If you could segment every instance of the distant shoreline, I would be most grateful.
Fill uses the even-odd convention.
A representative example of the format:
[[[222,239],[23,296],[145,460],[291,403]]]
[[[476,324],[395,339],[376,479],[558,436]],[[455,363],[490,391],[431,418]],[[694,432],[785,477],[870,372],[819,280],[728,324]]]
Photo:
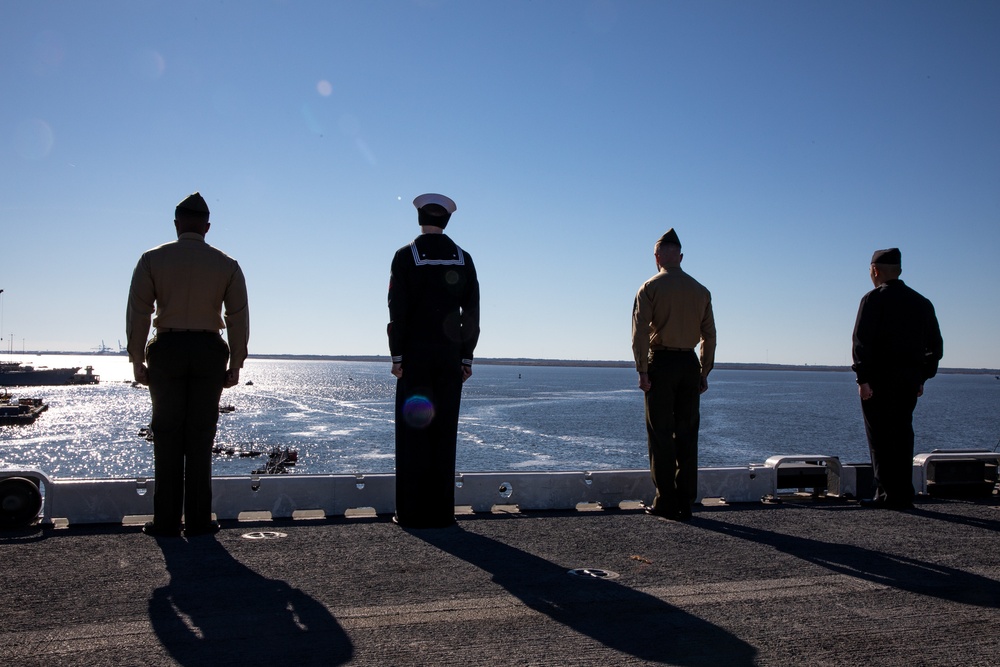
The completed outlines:
[[[568,360],[525,358],[476,358],[476,364],[487,365],[554,367],[634,368],[634,362],[623,360]],[[831,372],[851,372],[850,366],[841,366],[827,365],[717,362],[714,368],[718,370],[814,371]],[[249,354],[250,359],[365,362],[390,363],[390,357],[386,355],[319,355],[297,354]],[[63,351],[23,351],[21,355],[125,356],[125,352]],[[1000,369],[980,368],[976,369],[962,368],[942,368],[938,369],[941,374],[1000,375]]]
[[[544,367],[634,368],[634,362],[621,360],[567,360],[524,358],[476,358],[475,363],[481,365],[533,366]],[[850,366],[816,365],[793,365],[762,363],[749,363],[717,362],[713,368],[717,370],[748,370],[795,371],[851,372]],[[283,360],[344,361],[390,363],[390,357],[386,355],[353,356],[347,355],[257,355],[251,354],[249,358]],[[1000,369],[987,369],[939,368],[939,374],[969,374],[1000,375]]]

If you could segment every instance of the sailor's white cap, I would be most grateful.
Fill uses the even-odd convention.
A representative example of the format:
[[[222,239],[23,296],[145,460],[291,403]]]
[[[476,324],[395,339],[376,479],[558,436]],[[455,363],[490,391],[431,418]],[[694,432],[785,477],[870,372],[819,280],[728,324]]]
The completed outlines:
[[[428,193],[416,197],[413,201],[414,206],[419,209],[429,204],[436,204],[441,206],[450,214],[454,213],[457,209],[455,202],[448,197],[440,194]]]

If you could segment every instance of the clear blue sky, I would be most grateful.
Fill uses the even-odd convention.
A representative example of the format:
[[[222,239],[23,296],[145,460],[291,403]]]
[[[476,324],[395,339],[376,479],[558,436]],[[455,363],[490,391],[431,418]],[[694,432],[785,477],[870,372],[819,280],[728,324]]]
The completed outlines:
[[[391,254],[419,232],[411,199],[426,191],[446,193],[459,205],[447,232],[475,258],[482,284],[483,331],[477,357],[630,359],[630,313],[636,289],[655,271],[651,247],[672,226],[684,244],[684,267],[713,291],[721,362],[849,364],[851,332],[873,250],[897,245],[903,251],[904,280],[935,303],[945,339],[945,366],[1000,368],[1000,3],[993,0],[559,1],[396,0],[0,1],[0,280],[4,349],[53,350],[84,350],[122,339],[129,277],[140,252],[173,238],[172,207],[189,192],[202,191],[213,211],[208,241],[239,259],[252,296],[251,353],[386,354],[386,291]]]

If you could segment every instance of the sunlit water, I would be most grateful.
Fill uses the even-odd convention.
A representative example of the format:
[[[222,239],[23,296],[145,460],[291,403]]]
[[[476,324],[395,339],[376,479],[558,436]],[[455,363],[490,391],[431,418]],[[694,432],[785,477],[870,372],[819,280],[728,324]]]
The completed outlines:
[[[460,471],[637,469],[648,467],[642,397],[634,370],[622,368],[526,367],[478,365],[464,389],[459,433],[458,466]],[[265,360],[250,359],[242,373],[241,385],[223,393],[222,405],[234,405],[235,412],[220,415],[217,446],[236,451],[267,451],[275,447],[296,449],[300,458],[292,474],[393,472],[393,379],[387,363]],[[833,454],[846,463],[869,460],[853,374],[842,372],[716,370],[702,399],[701,466],[731,466],[759,463],[776,454]],[[0,426],[0,466],[35,467],[54,477],[131,477],[152,475],[152,445],[138,434],[151,418],[148,390],[131,386],[131,367],[123,356],[52,356],[23,358],[37,366],[93,365],[103,381],[97,386],[12,388],[14,397],[42,397],[51,407],[31,426]],[[918,452],[941,448],[995,448],[1000,437],[1000,381],[989,375],[940,375],[929,382],[915,414]],[[264,459],[222,454],[215,456],[215,475],[244,475],[261,466]]]

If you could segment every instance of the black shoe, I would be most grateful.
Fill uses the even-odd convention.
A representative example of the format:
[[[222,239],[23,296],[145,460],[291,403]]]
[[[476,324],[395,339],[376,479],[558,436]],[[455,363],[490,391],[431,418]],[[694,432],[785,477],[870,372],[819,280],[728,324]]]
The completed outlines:
[[[180,537],[181,533],[180,529],[169,530],[156,526],[154,522],[150,521],[145,523],[142,529],[142,532],[147,535],[157,537]]]
[[[872,499],[862,499],[858,502],[862,508],[873,509],[886,509],[886,502],[882,499],[870,498]]]
[[[692,520],[693,516],[692,512],[690,508],[686,508],[678,511],[676,515],[675,520],[683,522],[688,522]]]
[[[392,520],[393,522],[403,528],[410,529],[436,529],[449,528],[457,525],[457,521],[453,518],[449,521],[446,520],[434,522],[416,522],[418,523],[402,522],[399,520],[398,515],[393,515]]]
[[[688,521],[691,517],[689,510],[687,514],[687,518],[683,518],[683,513],[680,511],[668,511],[652,508],[654,507],[646,507],[644,511],[646,514],[675,521]]]
[[[215,521],[210,521],[207,525],[185,528],[184,533],[186,537],[195,537],[205,535],[209,535],[217,533],[221,528],[220,524]]]

